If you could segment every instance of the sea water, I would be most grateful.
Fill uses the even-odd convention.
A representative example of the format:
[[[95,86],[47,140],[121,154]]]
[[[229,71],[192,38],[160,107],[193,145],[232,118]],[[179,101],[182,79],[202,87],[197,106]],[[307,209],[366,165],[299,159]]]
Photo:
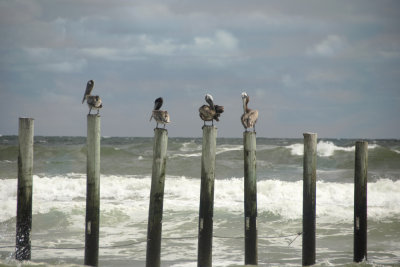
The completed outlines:
[[[32,239],[32,262],[27,266],[75,266],[83,264],[84,252],[84,231],[86,196],[86,137],[34,137],[34,156]],[[101,141],[100,234],[99,266],[145,266],[148,210],[151,180],[153,138],[102,137]],[[257,167],[258,233],[258,257],[260,266],[300,266],[302,254],[302,203],[303,139],[275,139],[257,138]],[[316,232],[316,260],[318,266],[336,266],[351,265],[353,257],[353,213],[355,140],[319,139],[317,147]],[[168,145],[165,186],[161,257],[162,266],[197,266],[197,242],[202,138],[169,138]],[[368,140],[368,259],[362,266],[392,266],[400,264],[400,140]],[[213,266],[239,266],[244,264],[243,146],[240,138],[217,138],[214,215]],[[14,260],[15,254],[18,138],[14,136],[0,136],[0,266],[20,266]]]

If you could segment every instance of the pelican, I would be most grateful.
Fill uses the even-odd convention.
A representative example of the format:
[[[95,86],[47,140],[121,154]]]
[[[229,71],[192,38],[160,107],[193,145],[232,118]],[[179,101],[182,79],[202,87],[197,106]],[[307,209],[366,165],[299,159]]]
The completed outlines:
[[[200,117],[204,122],[203,126],[207,125],[204,123],[207,121],[212,121],[212,127],[213,125],[213,120],[219,121],[220,114],[224,112],[224,106],[214,105],[213,98],[210,94],[206,94],[205,97],[205,101],[210,105],[204,105],[199,108],[199,113]]]
[[[241,121],[246,131],[247,131],[248,128],[253,128],[254,133],[255,131],[255,125],[257,121],[258,117],[258,112],[257,110],[249,109],[248,107],[249,97],[246,92],[243,92],[241,96],[242,97],[243,105],[243,110],[244,112],[242,116],[241,117]]]
[[[89,112],[88,115],[90,114],[92,109],[97,109],[97,114],[99,114],[99,109],[102,108],[102,102],[101,98],[97,95],[92,96],[91,93],[94,87],[94,81],[92,80],[88,80],[86,88],[82,102],[82,105],[86,99],[89,108]]]
[[[156,99],[154,103],[154,107],[150,120],[150,122],[153,117],[157,123],[156,128],[158,128],[158,124],[164,124],[164,130],[165,128],[165,124],[169,123],[170,121],[170,117],[167,111],[160,110],[161,107],[163,103],[163,99],[164,98],[160,97]]]

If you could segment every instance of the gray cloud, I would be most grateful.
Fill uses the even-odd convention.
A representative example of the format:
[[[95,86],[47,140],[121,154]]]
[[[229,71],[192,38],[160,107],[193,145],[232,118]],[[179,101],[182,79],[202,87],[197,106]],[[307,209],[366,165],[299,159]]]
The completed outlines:
[[[80,102],[87,80],[94,79],[96,83],[94,92],[102,96],[104,102],[102,130],[104,135],[152,136],[152,125],[148,120],[154,99],[162,95],[173,122],[169,127],[171,136],[200,136],[201,123],[196,109],[204,103],[204,93],[212,93],[217,102],[227,107],[218,126],[220,136],[241,136],[242,128],[239,121],[241,112],[240,92],[247,91],[251,97],[251,106],[260,110],[258,136],[277,137],[301,137],[302,131],[317,131],[319,136],[372,138],[399,137],[400,129],[398,122],[400,92],[398,85],[400,81],[400,3],[396,1],[304,1],[249,1],[244,4],[240,1],[197,2],[163,1],[69,1],[0,1],[0,57],[0,134],[16,134],[18,116],[34,116],[38,124],[37,132],[44,135],[85,135],[85,115],[88,109]]]

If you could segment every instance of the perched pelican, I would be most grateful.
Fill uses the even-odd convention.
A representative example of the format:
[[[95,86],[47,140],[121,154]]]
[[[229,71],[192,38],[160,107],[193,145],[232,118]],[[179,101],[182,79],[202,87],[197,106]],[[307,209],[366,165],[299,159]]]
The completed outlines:
[[[244,112],[242,116],[241,117],[241,121],[246,131],[247,131],[248,128],[253,128],[254,133],[255,131],[255,125],[257,121],[258,117],[258,112],[257,110],[253,110],[248,108],[249,97],[246,92],[243,92],[241,96],[242,98],[243,104],[243,108]]]
[[[86,99],[89,109],[89,115],[92,109],[97,109],[97,114],[99,114],[99,109],[102,108],[102,102],[101,98],[97,95],[92,96],[91,93],[94,87],[94,82],[93,80],[89,80],[87,83],[87,85],[84,96],[82,101],[82,105]]]
[[[166,124],[170,122],[170,117],[167,111],[160,110],[161,107],[163,103],[163,99],[164,98],[160,97],[155,100],[154,108],[150,119],[150,122],[153,117],[157,123],[156,128],[158,128],[158,124],[164,124],[164,129]]]
[[[210,105],[204,105],[199,108],[199,113],[200,117],[204,122],[204,126],[206,125],[205,122],[208,121],[212,121],[212,126],[213,124],[213,120],[219,121],[219,118],[220,114],[224,112],[224,106],[214,105],[213,98],[210,94],[206,94],[205,99],[205,101]]]

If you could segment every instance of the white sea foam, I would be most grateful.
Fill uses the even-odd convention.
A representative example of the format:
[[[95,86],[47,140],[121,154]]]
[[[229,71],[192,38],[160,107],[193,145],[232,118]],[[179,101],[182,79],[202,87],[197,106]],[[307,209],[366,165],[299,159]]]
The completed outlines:
[[[217,146],[216,150],[216,154],[219,154],[230,151],[243,151],[243,145],[220,145],[222,146]]]
[[[182,147],[179,150],[183,152],[193,152],[191,153],[177,153],[169,154],[168,157],[171,158],[184,157],[182,158],[201,157],[202,153],[202,149],[201,145],[196,145],[196,147],[189,147],[190,145],[194,145],[194,143],[184,143]],[[242,151],[244,146],[240,145],[222,145],[216,147],[216,155],[231,151]]]
[[[328,141],[319,141],[317,145],[317,155],[321,157],[328,157],[332,156],[335,152],[336,151],[340,151],[351,152],[355,151],[355,146],[345,147],[338,146],[333,143],[334,142]],[[300,156],[304,155],[304,145],[302,144],[293,144],[286,147],[291,150],[291,155]],[[380,146],[376,144],[369,144],[367,149],[374,149]]]
[[[67,214],[77,215],[76,210],[83,210],[86,196],[86,175],[80,174],[71,174],[67,176],[41,177],[35,175],[33,179],[33,214],[45,213],[55,209]],[[111,214],[118,209],[124,216],[133,217],[139,221],[147,219],[147,213],[151,181],[151,177],[119,176],[101,176],[101,211]],[[267,212],[286,219],[300,219],[302,215],[302,181],[290,182],[275,180],[258,181],[258,212]],[[354,185],[350,183],[319,182],[317,184],[317,216],[322,220],[351,221],[353,217],[353,195]],[[381,179],[376,182],[368,184],[368,214],[372,220],[380,220],[386,218],[400,218],[400,181],[394,181],[387,179]],[[173,212],[185,212],[197,214],[199,202],[200,180],[182,177],[173,177],[167,176],[165,185],[164,209]],[[243,178],[215,180],[215,208],[237,214],[243,213]],[[0,183],[0,221],[5,221],[15,216],[17,185],[16,179],[5,179]],[[83,212],[77,213],[83,216]]]
[[[286,147],[291,150],[291,155],[298,156],[302,156],[304,152],[304,145],[302,144],[293,144]]]
[[[16,161],[5,160],[1,160],[0,162],[5,163],[15,163]]]
[[[202,149],[202,146],[197,144],[193,141],[189,142],[184,142],[179,150],[183,152],[190,152],[197,151]]]
[[[174,158],[181,157],[187,158],[196,157],[201,157],[201,152],[197,152],[199,153],[189,153],[185,154],[179,153],[168,154],[168,157],[172,159]]]
[[[101,247],[116,246],[133,242],[135,244],[124,247],[101,248],[102,259],[110,262],[114,259],[118,262],[126,261],[126,265],[132,265],[131,259],[143,266],[146,256],[146,245],[148,210],[151,181],[150,176],[126,176],[102,175],[100,192],[101,196],[100,211]],[[33,176],[33,246],[54,247],[84,247],[84,234],[86,182],[86,175],[72,173],[64,176],[45,177]],[[301,260],[301,236],[288,248],[288,238],[269,239],[264,236],[276,236],[294,234],[301,230],[302,202],[302,181],[288,182],[277,180],[264,180],[258,182],[258,213],[260,258],[275,262],[292,263],[296,267]],[[167,266],[196,266],[196,261],[200,179],[172,176],[166,176],[165,187],[163,223],[162,260]],[[339,183],[317,182],[317,226],[320,231],[317,236],[326,242],[331,239],[329,245],[333,247],[351,240],[353,215],[353,183]],[[238,237],[243,235],[243,178],[215,180],[214,232],[216,236]],[[382,221],[396,223],[400,218],[400,181],[381,179],[376,182],[368,184],[368,220],[375,225]],[[13,245],[15,241],[14,233],[15,221],[17,185],[16,179],[4,179],[0,184],[0,243]],[[213,265],[218,266],[240,265],[243,261],[243,238],[219,238],[213,238]],[[35,249],[35,257],[53,262],[58,258],[68,261],[83,260],[82,249],[68,250]],[[395,237],[391,238],[381,236],[394,244],[385,242],[385,252],[395,256],[398,247]],[[320,249],[321,257],[330,257],[334,260],[338,260],[337,254]],[[280,251],[273,258],[261,251]],[[351,262],[351,251],[340,262]],[[379,239],[370,243],[381,247],[383,243],[379,243]],[[344,237],[341,242],[336,236]],[[343,224],[349,228],[343,229]],[[167,237],[179,238],[174,240]]]

